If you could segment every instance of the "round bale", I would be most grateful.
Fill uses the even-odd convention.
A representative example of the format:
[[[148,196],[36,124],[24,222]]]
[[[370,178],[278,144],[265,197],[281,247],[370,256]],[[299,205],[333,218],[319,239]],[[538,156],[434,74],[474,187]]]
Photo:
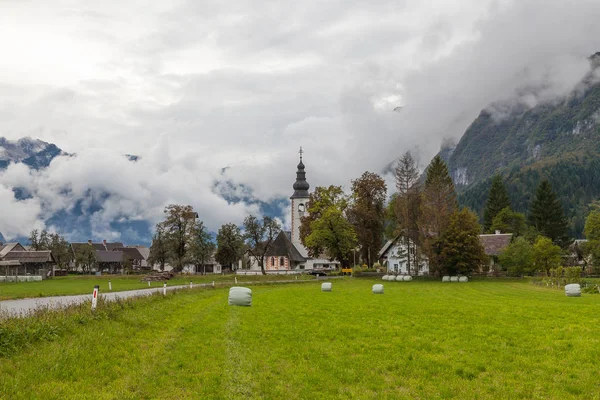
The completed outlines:
[[[443,276],[442,281],[443,282],[450,282],[450,276]]]
[[[458,282],[459,280],[458,276],[451,276],[450,278],[450,282]]]
[[[229,305],[242,306],[251,306],[252,302],[252,293],[251,289],[244,287],[234,287],[236,286],[230,288],[228,302]]]
[[[321,291],[324,292],[331,292],[332,290],[332,283],[330,282],[323,282],[321,286]]]
[[[408,282],[408,281],[412,281],[413,278],[411,277],[413,276],[407,275],[403,277],[403,281]]]
[[[459,277],[459,282],[468,282],[468,277],[464,276],[460,276],[462,277]]]
[[[399,275],[395,277],[395,281],[403,281],[403,276],[401,275]]]
[[[569,284],[565,285],[565,293],[567,297],[580,297],[581,295],[581,288],[579,284]]]
[[[384,292],[384,286],[381,284],[374,284],[372,288],[372,293],[375,294],[383,294]]]

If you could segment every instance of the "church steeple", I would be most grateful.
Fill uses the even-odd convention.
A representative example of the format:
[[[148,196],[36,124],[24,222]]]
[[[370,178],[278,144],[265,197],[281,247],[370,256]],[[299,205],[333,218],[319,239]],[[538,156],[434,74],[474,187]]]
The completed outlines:
[[[308,198],[309,196],[308,189],[309,191],[310,185],[306,180],[305,171],[305,167],[302,160],[303,151],[301,146],[299,151],[300,157],[300,161],[297,167],[297,174],[296,181],[293,185],[294,193],[290,199],[299,198]]]

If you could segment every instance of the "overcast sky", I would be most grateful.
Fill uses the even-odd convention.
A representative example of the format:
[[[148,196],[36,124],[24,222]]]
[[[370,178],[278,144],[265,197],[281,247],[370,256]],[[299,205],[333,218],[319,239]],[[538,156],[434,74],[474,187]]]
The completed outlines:
[[[33,227],[44,227],[44,219],[56,210],[67,209],[87,192],[111,191],[103,211],[93,216],[95,236],[119,238],[107,225],[114,218],[159,220],[163,207],[170,202],[191,203],[212,230],[227,222],[239,222],[257,208],[242,203],[228,204],[221,196],[228,189],[215,181],[244,183],[258,199],[265,200],[291,196],[299,147],[303,145],[310,186],[336,184],[348,186],[366,170],[380,172],[407,149],[416,152],[423,168],[446,138],[458,139],[482,108],[497,100],[517,99],[532,105],[568,92],[587,70],[586,57],[600,49],[600,1],[594,0],[482,0],[266,1],[70,1],[0,0],[0,135],[12,139],[29,136],[51,142],[78,157],[56,159],[46,172],[35,173],[22,166],[12,166],[0,176],[0,229],[7,237],[25,234]],[[19,184],[34,193],[34,199],[17,203],[9,187]],[[134,165],[120,156],[126,153],[141,155],[142,160]],[[531,96],[523,87],[544,87]]]

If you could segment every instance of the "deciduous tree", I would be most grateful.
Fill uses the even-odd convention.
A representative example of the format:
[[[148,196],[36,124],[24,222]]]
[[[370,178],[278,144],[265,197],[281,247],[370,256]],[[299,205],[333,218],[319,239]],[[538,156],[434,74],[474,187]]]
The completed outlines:
[[[83,244],[77,248],[77,250],[75,253],[75,260],[77,265],[82,268],[83,272],[90,273],[96,262],[96,252],[91,244]]]
[[[192,236],[192,239],[190,245],[190,259],[196,267],[196,272],[198,272],[198,266],[202,266],[203,268],[202,274],[206,274],[206,263],[212,256],[216,248],[216,246],[211,235],[202,221],[198,221],[195,226]]]
[[[532,245],[523,237],[517,237],[499,256],[499,260],[502,266],[506,268],[510,274],[517,275],[529,274],[534,272],[534,257]]]
[[[561,266],[562,259],[561,254],[561,248],[558,246],[553,244],[550,238],[539,236],[533,247],[534,267],[538,270],[544,271],[547,273],[552,269]]]
[[[220,263],[223,266],[231,266],[242,257],[244,246],[243,238],[239,227],[232,223],[222,225],[217,234],[217,250],[215,256],[216,261]]]
[[[504,207],[494,218],[491,226],[489,230],[491,232],[499,231],[502,233],[512,233],[514,237],[524,236],[527,232],[528,228],[525,215],[520,213],[514,212],[508,207]]]
[[[265,256],[272,246],[273,242],[281,230],[281,228],[278,222],[269,216],[263,216],[262,220],[261,220],[251,214],[244,219],[244,238],[248,253],[255,259],[259,266],[263,275],[266,275],[264,264]]]
[[[370,267],[374,261],[376,261],[378,252],[382,246],[384,229],[385,210],[385,204],[387,189],[385,182],[379,175],[369,172],[365,172],[360,178],[352,181],[352,194],[351,205],[348,211],[348,219],[354,227],[357,237],[358,243],[361,249],[361,257]]]
[[[331,260],[338,259],[345,268],[349,265],[350,254],[357,244],[356,234],[353,227],[345,217],[340,209],[330,205],[323,213],[321,217],[311,223],[311,232],[305,239],[305,243],[308,249],[323,249]]]
[[[169,251],[167,241],[162,224],[156,224],[156,231],[153,237],[152,243],[150,247],[150,252],[148,262],[152,267],[157,264],[161,267],[159,268],[164,271],[165,265],[168,261],[169,257]]]
[[[448,274],[468,274],[485,262],[486,256],[482,245],[479,238],[481,230],[477,216],[470,210],[465,208],[452,214],[448,227],[442,236],[441,246],[442,245],[441,259],[444,272]]]
[[[595,210],[590,212],[586,220],[584,232],[588,240],[600,241],[600,210]]]
[[[189,250],[193,236],[198,214],[194,211],[192,206],[188,205],[181,205],[171,204],[165,208],[164,212],[165,216],[165,220],[160,223],[165,236],[168,250],[169,258],[173,266],[176,271],[181,271],[188,260]]]

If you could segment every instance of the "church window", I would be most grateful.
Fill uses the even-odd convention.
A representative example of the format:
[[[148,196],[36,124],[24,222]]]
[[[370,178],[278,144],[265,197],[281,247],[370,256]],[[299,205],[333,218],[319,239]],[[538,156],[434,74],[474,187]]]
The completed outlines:
[[[285,259],[284,257],[280,257],[279,261],[279,265],[281,266],[285,266]]]
[[[305,205],[302,203],[300,203],[298,207],[298,209],[300,212],[304,212],[305,210]]]

